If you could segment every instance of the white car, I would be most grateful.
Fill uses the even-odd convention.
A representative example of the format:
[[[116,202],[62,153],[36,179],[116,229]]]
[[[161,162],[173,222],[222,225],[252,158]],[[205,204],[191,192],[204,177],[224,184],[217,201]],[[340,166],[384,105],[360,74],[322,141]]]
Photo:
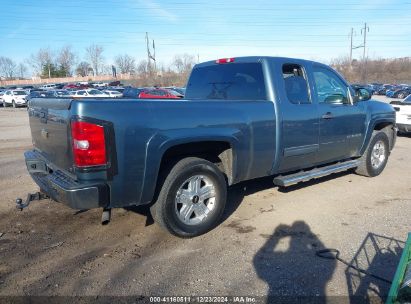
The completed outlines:
[[[101,87],[99,88],[103,87],[107,87],[108,85],[108,83],[102,82],[96,82],[91,85],[94,87]]]
[[[397,101],[391,102],[391,103],[394,108],[396,112],[396,123],[399,130],[399,132],[406,133],[411,133],[411,95],[410,95],[402,101]]]
[[[57,88],[57,85],[55,84],[47,84],[40,86],[39,89],[46,90],[53,90]]]
[[[27,91],[23,90],[7,90],[2,97],[3,103],[3,107],[13,106],[15,108],[19,106],[26,106],[27,104],[27,98],[28,94]]]
[[[103,92],[107,94],[109,96],[107,97],[119,98],[123,96],[124,95],[120,92],[115,90],[104,90]]]
[[[108,95],[101,91],[96,89],[83,89],[85,90],[80,90],[74,91],[71,93],[71,97],[76,98],[89,98],[104,97],[108,97]]]

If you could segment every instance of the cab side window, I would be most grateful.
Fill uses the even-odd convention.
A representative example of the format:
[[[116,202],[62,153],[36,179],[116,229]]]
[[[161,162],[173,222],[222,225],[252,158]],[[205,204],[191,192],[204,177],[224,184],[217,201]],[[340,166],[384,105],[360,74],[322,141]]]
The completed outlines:
[[[282,68],[283,76],[285,87],[286,94],[289,101],[294,104],[310,104],[311,102],[308,89],[308,85],[305,74],[303,69],[300,65],[296,64],[284,64]]]
[[[348,87],[344,83],[335,73],[328,69],[320,67],[314,67],[313,72],[314,79],[314,83],[316,88],[316,92],[317,98],[319,103],[336,104],[350,104],[350,100],[348,94]]]

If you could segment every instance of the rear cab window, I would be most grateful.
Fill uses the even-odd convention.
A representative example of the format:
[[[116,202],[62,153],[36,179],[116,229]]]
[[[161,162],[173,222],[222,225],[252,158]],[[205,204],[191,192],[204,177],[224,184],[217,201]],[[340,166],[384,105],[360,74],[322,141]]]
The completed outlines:
[[[262,63],[243,63],[231,63],[210,65],[194,68],[187,85],[186,99],[205,99],[228,100],[267,100],[267,97],[262,66]]]
[[[282,71],[285,89],[286,94],[287,98],[291,103],[296,104],[309,104],[311,103],[306,74],[302,66],[297,64],[284,64],[282,67]]]

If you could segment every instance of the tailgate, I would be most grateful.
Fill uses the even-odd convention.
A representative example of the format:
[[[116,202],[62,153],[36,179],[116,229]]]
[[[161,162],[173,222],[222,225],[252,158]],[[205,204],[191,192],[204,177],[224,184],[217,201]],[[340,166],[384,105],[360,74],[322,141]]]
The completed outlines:
[[[72,99],[66,99],[42,98],[40,99],[32,99],[29,104],[29,109],[28,109],[32,140],[35,148],[37,150],[45,157],[47,161],[62,169],[67,170],[73,166],[71,146],[69,137],[70,113],[70,108]]]

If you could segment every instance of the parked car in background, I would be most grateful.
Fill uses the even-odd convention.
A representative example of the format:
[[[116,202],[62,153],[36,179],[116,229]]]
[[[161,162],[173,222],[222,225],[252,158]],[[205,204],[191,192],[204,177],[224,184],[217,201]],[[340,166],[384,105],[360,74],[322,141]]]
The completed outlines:
[[[118,98],[123,97],[123,94],[121,92],[114,90],[103,90],[104,93],[109,97]]]
[[[108,82],[108,86],[121,86],[121,82],[119,81],[113,81],[109,83]]]
[[[391,104],[394,108],[396,112],[396,125],[399,131],[399,133],[411,133],[411,95],[410,95],[402,101],[392,101]]]
[[[139,94],[144,90],[143,88],[127,87],[125,87],[123,91],[123,97],[128,98],[138,98]]]
[[[172,86],[168,87],[164,87],[163,89],[171,90],[177,92],[183,96],[185,95],[185,88],[178,87]]]
[[[2,107],[3,105],[3,96],[5,92],[4,90],[0,90],[0,103]]]
[[[389,84],[385,84],[381,86],[375,93],[378,95],[385,95],[387,90],[389,90],[393,88],[394,86]]]
[[[72,91],[69,96],[73,97],[74,98],[90,98],[105,97],[109,97],[105,93],[99,90],[95,89],[84,89],[86,90],[82,90]]]
[[[125,92],[124,91],[124,87],[120,86],[116,86],[112,87],[110,86],[105,89],[110,90],[112,90],[117,91],[121,93]]]
[[[99,88],[107,87],[108,85],[108,83],[106,82],[94,82],[93,84],[92,82],[92,87]]]
[[[34,90],[30,91],[30,92],[27,97],[27,101],[29,101],[34,98],[45,98],[48,91],[42,90]]]
[[[71,97],[71,92],[67,90],[50,90],[45,93],[46,97],[53,97],[57,98],[66,97]]]
[[[49,90],[56,89],[57,87],[57,85],[55,84],[46,84],[41,86],[38,88],[45,90]]]
[[[406,97],[411,94],[411,88],[409,87],[407,88],[400,88],[395,90],[389,91],[386,94],[387,97],[395,98],[399,98],[402,99]]]
[[[26,106],[27,102],[27,95],[28,95],[27,91],[23,90],[6,90],[2,98],[3,100],[3,107],[13,106],[15,108],[21,106]]]
[[[178,96],[171,92],[171,91],[163,89],[147,89],[149,90],[144,90],[137,96],[141,99],[180,99],[181,97],[181,95]]]

